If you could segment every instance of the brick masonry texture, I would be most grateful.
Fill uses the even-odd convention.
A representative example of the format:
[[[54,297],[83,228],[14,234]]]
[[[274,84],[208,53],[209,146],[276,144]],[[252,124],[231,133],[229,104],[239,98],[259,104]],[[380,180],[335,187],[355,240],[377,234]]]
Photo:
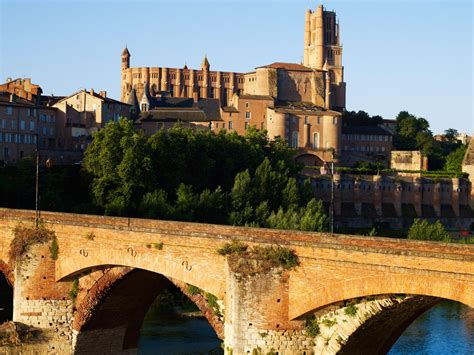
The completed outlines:
[[[391,319],[400,319],[400,324],[440,298],[446,298],[474,306],[474,250],[472,246],[365,237],[235,227],[215,225],[43,212],[41,216],[45,225],[55,231],[59,246],[59,258],[51,261],[47,243],[32,247],[15,270],[15,320],[40,327],[60,335],[65,347],[76,344],[78,353],[115,353],[136,351],[138,333],[148,306],[162,287],[171,280],[184,290],[186,282],[216,295],[224,313],[224,338],[226,346],[236,354],[260,349],[275,350],[285,354],[334,353],[338,347],[363,344],[361,339],[377,329],[374,319],[385,320],[383,314],[392,314]],[[230,270],[225,258],[217,254],[217,249],[233,238],[251,245],[268,245],[276,243],[293,249],[300,258],[300,266],[290,271],[276,269],[251,276],[237,274]],[[30,225],[34,222],[34,211],[0,209],[0,258],[5,263],[13,228],[19,224]],[[331,317],[338,320],[337,337],[329,339],[322,326],[322,338],[309,339],[304,330],[305,321],[316,313],[316,317]],[[355,319],[344,318],[343,311],[348,301],[357,302],[359,310]],[[68,296],[75,278],[79,279],[79,292],[74,306]],[[400,303],[388,294],[424,295],[426,299],[421,301],[416,297],[410,297]],[[151,247],[154,243],[164,243],[161,250]],[[101,349],[93,348],[91,344],[100,345]],[[376,302],[368,298],[376,295]],[[98,336],[102,342],[93,341]]]

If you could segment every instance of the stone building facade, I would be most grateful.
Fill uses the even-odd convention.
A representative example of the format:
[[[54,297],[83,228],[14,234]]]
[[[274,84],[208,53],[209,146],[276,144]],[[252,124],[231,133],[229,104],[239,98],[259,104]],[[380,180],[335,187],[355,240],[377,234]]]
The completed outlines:
[[[104,127],[106,123],[112,121],[116,122],[121,117],[130,118],[130,105],[118,101],[108,97],[106,91],[95,92],[93,88],[88,91],[82,90],[63,98],[52,104],[52,108],[57,109],[57,115],[60,119],[63,125],[62,129],[64,136],[64,146],[75,151],[83,151],[92,138],[92,134],[99,129]]]
[[[462,164],[462,171],[469,174],[469,179],[471,183],[471,191],[470,190],[471,195],[470,202],[472,208],[474,209],[474,188],[472,188],[472,186],[474,183],[474,139],[471,137],[469,141],[469,144],[464,157]]]
[[[190,98],[197,102],[203,99],[215,99],[220,102],[221,120],[211,120],[209,126],[214,131],[233,130],[242,135],[251,127],[267,130],[270,138],[279,136],[287,140],[291,146],[309,151],[321,159],[327,159],[327,151],[331,150],[337,156],[340,152],[341,122],[340,113],[345,107],[345,87],[342,62],[342,47],[340,43],[339,29],[334,12],[325,11],[321,4],[315,12],[308,10],[305,21],[304,64],[279,62],[257,67],[253,72],[245,73],[211,71],[208,58],[204,57],[200,70],[189,69],[186,65],[182,68],[146,67],[130,67],[131,53],[126,47],[121,54],[121,102],[127,102],[136,108],[137,114],[151,110],[149,95],[152,99],[166,95],[176,98]]]
[[[107,97],[106,92],[102,91],[98,94],[92,89],[87,92],[83,90],[66,97],[59,97],[42,95],[42,90],[39,85],[31,83],[30,78],[12,80],[0,85],[0,166],[14,164],[23,158],[36,155],[36,147],[39,151],[40,162],[44,163],[47,159],[52,159],[54,164],[68,164],[78,162],[82,159],[83,152],[91,138],[92,133],[102,127],[109,121],[118,120],[119,117],[130,117],[130,106]]]
[[[0,166],[15,164],[18,160],[35,154],[37,143],[39,149],[50,155],[55,151],[61,147],[61,122],[55,109],[36,105],[29,101],[7,92],[0,92]]]

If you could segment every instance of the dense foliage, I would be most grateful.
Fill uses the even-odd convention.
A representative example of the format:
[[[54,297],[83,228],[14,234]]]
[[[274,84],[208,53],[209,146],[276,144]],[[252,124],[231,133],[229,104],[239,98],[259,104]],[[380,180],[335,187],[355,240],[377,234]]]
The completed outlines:
[[[405,111],[401,111],[396,118],[397,122],[397,130],[393,140],[394,148],[400,150],[421,150],[424,154],[428,156],[429,170],[442,170],[446,163],[446,157],[451,153],[462,146],[462,142],[456,139],[458,132],[454,129],[445,130],[444,139],[440,140],[435,140],[432,133],[429,128],[429,122],[424,118],[415,116]]]
[[[77,165],[69,166],[58,166],[53,164],[52,168],[40,167],[39,175],[40,207],[42,210],[63,211],[81,213],[92,213],[101,212],[91,203],[89,195],[89,186],[90,180],[88,174],[81,170],[81,166]],[[29,158],[24,158],[15,166],[9,166],[0,169],[0,206],[4,207],[26,209],[35,209],[35,182],[36,168],[33,160]]]
[[[139,131],[134,130],[132,121],[122,120],[118,123],[110,123],[96,134],[85,155],[84,167],[92,177],[91,189],[94,202],[108,215],[123,215],[178,220],[304,230],[323,231],[328,223],[321,203],[313,199],[309,181],[299,185],[296,179],[299,168],[293,160],[294,153],[283,140],[270,141],[265,133],[250,129],[245,136],[223,132],[217,134],[207,131],[194,131],[181,126],[159,131],[148,139]]]
[[[449,242],[451,239],[449,235],[442,224],[438,221],[432,224],[431,224],[426,220],[415,219],[414,223],[412,225],[409,230],[408,235],[408,239],[420,240],[431,241],[440,241]]]
[[[444,170],[452,172],[458,172],[458,173],[462,171],[462,162],[467,149],[467,145],[463,145],[458,148],[450,153],[446,158],[446,160]]]
[[[342,115],[342,119],[345,124],[352,126],[377,126],[383,122],[383,118],[378,115],[374,116],[370,116],[367,112],[360,110],[358,112],[352,111],[344,111]]]

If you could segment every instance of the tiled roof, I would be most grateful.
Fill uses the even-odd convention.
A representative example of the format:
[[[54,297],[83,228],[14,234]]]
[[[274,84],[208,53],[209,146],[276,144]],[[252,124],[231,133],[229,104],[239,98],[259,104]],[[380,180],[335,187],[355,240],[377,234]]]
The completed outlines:
[[[21,106],[34,107],[35,105],[31,101],[15,96],[14,100],[12,103],[10,100],[11,95],[9,92],[3,91],[1,92],[0,93],[0,104],[4,105],[15,106]]]
[[[210,121],[207,117],[203,110],[202,110],[197,107],[182,107],[178,108],[174,107],[158,107],[151,110],[141,113],[137,121],[139,122],[154,121],[173,121],[196,122],[205,122]]]
[[[238,109],[232,106],[224,106],[226,107],[222,107],[222,110],[225,112],[240,112],[237,110]]]
[[[256,68],[266,68],[283,69],[293,71],[306,71],[311,72],[312,70],[311,68],[304,66],[300,64],[294,63],[275,62],[268,65],[261,66]]]

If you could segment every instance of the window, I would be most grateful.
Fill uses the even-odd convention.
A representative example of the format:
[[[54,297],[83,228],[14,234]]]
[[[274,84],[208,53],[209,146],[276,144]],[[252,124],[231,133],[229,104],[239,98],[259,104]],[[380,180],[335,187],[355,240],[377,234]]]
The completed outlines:
[[[336,125],[338,121],[337,118],[338,117],[333,117],[333,124]]]
[[[233,129],[233,122],[231,121],[229,121],[229,129]]]
[[[313,149],[318,149],[319,147],[319,142],[320,138],[319,137],[319,133],[317,132],[316,131],[313,135]]]
[[[37,110],[35,109],[33,109],[33,115],[35,118],[37,114]]]
[[[250,119],[251,117],[251,112],[247,111],[246,110],[245,117],[246,119]]]
[[[266,123],[262,122],[261,123],[260,129],[263,130],[265,129],[265,124]]]
[[[20,123],[20,130],[25,130],[25,121],[21,120]]]
[[[296,130],[292,135],[292,139],[291,146],[294,148],[298,147],[298,139],[299,141],[298,133]]]
[[[53,136],[54,134],[54,128],[52,127],[50,127],[50,135]]]
[[[5,129],[6,127],[6,120],[2,119],[1,126],[2,129]]]
[[[96,112],[96,104],[93,104],[93,112]]]
[[[247,122],[245,122],[245,129],[246,131],[249,127],[249,123]]]
[[[224,121],[222,124],[222,128],[225,129],[226,127],[226,125]]]
[[[309,124],[309,120],[308,116],[305,116],[305,124]]]
[[[219,123],[217,121],[215,124],[215,128],[218,128],[219,127]]]
[[[148,110],[148,105],[144,103],[144,104],[141,105],[141,111],[144,112]]]
[[[10,106],[8,106],[7,109],[7,115],[12,115],[13,113],[13,108]]]
[[[249,103],[247,101],[245,104],[246,109],[247,108],[249,107]]]
[[[12,129],[16,129],[17,126],[16,121],[12,120],[14,121],[11,121],[11,125]]]
[[[43,135],[46,135],[47,133],[47,127],[43,127]]]
[[[320,117],[317,117],[317,124],[320,124]]]

